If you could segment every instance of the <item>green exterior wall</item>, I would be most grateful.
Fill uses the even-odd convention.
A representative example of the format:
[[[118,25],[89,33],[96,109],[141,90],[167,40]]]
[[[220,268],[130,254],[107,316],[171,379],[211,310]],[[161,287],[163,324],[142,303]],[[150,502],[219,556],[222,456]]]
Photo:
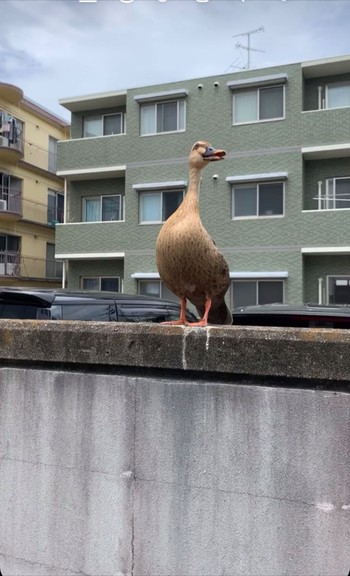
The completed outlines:
[[[228,154],[223,162],[211,164],[203,172],[200,201],[203,224],[225,255],[232,273],[288,272],[285,282],[285,301],[292,303],[318,300],[318,278],[333,274],[350,274],[350,255],[303,256],[302,247],[350,247],[350,210],[317,211],[318,181],[335,176],[350,176],[350,150],[322,158],[303,156],[301,148],[346,144],[350,142],[350,108],[318,110],[318,87],[322,86],[323,93],[327,83],[350,80],[349,72],[309,78],[304,76],[300,63],[283,66],[226,74],[128,90],[124,107],[95,109],[72,113],[72,140],[60,142],[58,146],[58,170],[63,172],[127,166],[123,178],[110,178],[75,180],[69,183],[68,206],[69,222],[57,226],[56,249],[58,254],[92,254],[125,253],[125,260],[74,260],[69,263],[68,286],[78,288],[81,275],[107,275],[117,268],[124,277],[124,292],[137,292],[137,281],[130,276],[135,272],[156,273],[155,245],[161,224],[139,224],[139,194],[132,185],[188,180],[187,156],[195,140],[207,139],[215,146],[226,149]],[[226,82],[255,78],[286,73],[285,94],[285,119],[241,125],[233,125],[232,92]],[[284,188],[284,213],[282,217],[232,220],[232,186],[225,178],[278,172],[287,173]],[[133,96],[181,89],[187,90],[185,132],[140,136],[139,104]],[[82,223],[82,197],[108,193],[122,194],[125,202],[125,222]],[[83,116],[126,111],[126,135],[81,139]],[[219,176],[213,181],[213,173]]]

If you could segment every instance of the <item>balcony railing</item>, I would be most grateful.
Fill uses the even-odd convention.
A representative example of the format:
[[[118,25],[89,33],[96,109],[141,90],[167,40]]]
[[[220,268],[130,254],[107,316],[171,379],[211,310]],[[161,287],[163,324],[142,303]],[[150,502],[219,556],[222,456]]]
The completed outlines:
[[[0,212],[8,212],[20,215],[22,215],[22,200],[21,193],[17,191],[12,191],[11,188],[0,187]]]
[[[312,198],[317,201],[317,210],[329,210],[350,208],[350,190],[348,185],[343,189],[339,188],[339,190],[337,189],[335,179],[334,180],[331,187],[327,186],[323,187],[323,182],[321,181],[318,182],[318,193],[317,197]],[[350,178],[339,178],[338,180],[348,181],[346,183],[350,182]]]
[[[26,257],[21,256],[19,252],[11,251],[0,251],[0,277],[14,277],[32,279],[54,279],[58,280],[62,278],[63,261],[51,259],[45,259]]]

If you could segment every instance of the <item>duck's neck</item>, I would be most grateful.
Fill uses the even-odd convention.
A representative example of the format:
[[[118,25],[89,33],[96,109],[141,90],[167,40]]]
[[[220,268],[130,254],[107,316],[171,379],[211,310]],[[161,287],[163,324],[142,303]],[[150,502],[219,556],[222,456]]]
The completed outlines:
[[[202,170],[195,167],[189,167],[189,179],[188,190],[183,203],[188,207],[190,206],[195,209],[199,212],[199,198],[200,186]]]

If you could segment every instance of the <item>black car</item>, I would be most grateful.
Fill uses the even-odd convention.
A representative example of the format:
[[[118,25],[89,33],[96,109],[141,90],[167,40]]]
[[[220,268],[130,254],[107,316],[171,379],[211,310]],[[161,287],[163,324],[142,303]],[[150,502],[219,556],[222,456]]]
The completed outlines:
[[[150,322],[157,323],[178,319],[180,315],[180,305],[174,301],[139,295],[128,295],[114,292],[58,289],[24,288],[14,288],[0,287],[0,319],[30,319],[53,320],[75,320],[117,322]],[[193,322],[198,319],[188,310],[187,315],[189,322]]]
[[[233,321],[233,325],[266,326],[297,327],[316,327],[339,328],[350,328],[350,306],[344,305],[325,305],[311,304],[299,305],[277,304],[262,305],[238,307],[232,311]]]

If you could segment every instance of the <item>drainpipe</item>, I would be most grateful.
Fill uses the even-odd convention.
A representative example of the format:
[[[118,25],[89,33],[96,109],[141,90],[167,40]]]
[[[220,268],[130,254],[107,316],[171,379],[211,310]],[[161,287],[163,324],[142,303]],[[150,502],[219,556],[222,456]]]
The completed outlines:
[[[322,305],[322,290],[323,280],[321,276],[319,279],[318,277],[318,304]]]
[[[64,218],[63,223],[66,224],[67,220],[67,188],[68,190],[67,183],[67,178],[64,178]],[[62,268],[62,288],[65,288],[66,278],[66,271],[67,261],[63,259]]]
[[[318,181],[318,210],[321,210],[322,208],[322,181]]]
[[[66,224],[67,220],[67,180],[68,179],[64,178],[64,222],[62,223]]]
[[[318,86],[318,108],[319,110],[322,109],[322,86]]]
[[[65,288],[66,276],[66,269],[67,261],[65,260],[63,260],[62,271],[62,288]]]

